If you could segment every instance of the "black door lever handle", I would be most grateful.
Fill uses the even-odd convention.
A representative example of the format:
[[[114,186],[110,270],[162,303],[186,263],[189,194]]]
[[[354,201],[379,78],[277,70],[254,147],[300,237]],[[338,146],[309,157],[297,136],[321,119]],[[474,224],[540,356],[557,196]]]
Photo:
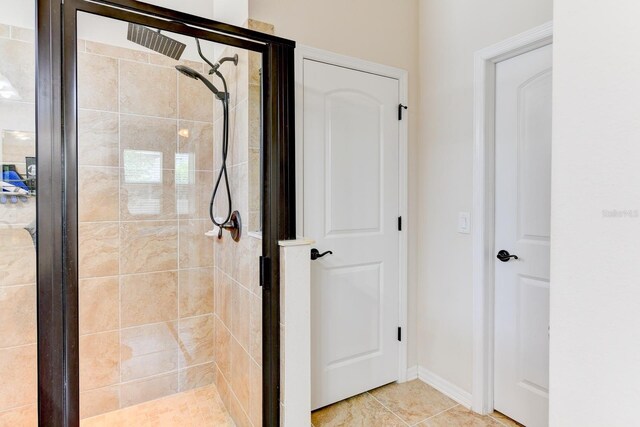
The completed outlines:
[[[315,260],[319,258],[323,257],[328,254],[333,254],[333,252],[331,251],[327,251],[323,253],[320,253],[317,248],[312,248],[311,251],[311,260]]]
[[[504,262],[508,262],[511,258],[518,259],[518,256],[509,254],[509,252],[505,250],[500,250],[497,255],[497,257],[500,261]]]

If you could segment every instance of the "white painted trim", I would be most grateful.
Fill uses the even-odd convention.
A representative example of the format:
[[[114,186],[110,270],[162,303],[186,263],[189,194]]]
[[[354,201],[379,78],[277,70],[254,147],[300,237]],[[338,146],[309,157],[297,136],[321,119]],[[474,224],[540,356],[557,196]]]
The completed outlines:
[[[446,380],[421,366],[418,369],[418,378],[427,384],[463,406],[467,408],[471,408],[472,394],[462,389],[456,385]]]
[[[407,369],[406,376],[406,381],[411,381],[417,379],[418,379],[418,366],[416,365],[413,366]]]
[[[399,123],[399,214],[403,219],[403,229],[400,233],[399,244],[399,281],[400,285],[399,306],[400,317],[399,324],[403,332],[403,339],[400,344],[398,381],[403,382],[407,380],[408,332],[408,228],[409,221],[408,212],[408,123],[411,116],[412,107],[409,103],[408,82],[408,72],[405,70],[334,53],[302,45],[298,45],[295,51],[296,114],[296,200],[297,236],[303,236],[304,224],[304,173],[303,169],[304,163],[304,128],[303,112],[304,100],[304,60],[311,60],[395,79],[399,81],[399,103],[411,107],[405,112],[404,119]]]
[[[494,189],[494,119],[495,69],[497,63],[552,43],[553,35],[552,21],[548,23],[476,52],[474,56],[474,144],[473,167],[473,215],[472,219],[473,261],[473,367],[472,409],[476,412],[486,414],[493,412],[493,354],[494,332],[493,318],[494,308]]]
[[[281,345],[282,365],[280,389],[281,393],[281,403],[285,409],[281,416],[281,426],[286,427],[310,426],[311,400],[310,369],[311,352],[310,329],[310,260],[309,256],[310,246],[309,242],[304,243],[292,240],[297,244],[288,245],[284,242],[280,242],[281,297]]]

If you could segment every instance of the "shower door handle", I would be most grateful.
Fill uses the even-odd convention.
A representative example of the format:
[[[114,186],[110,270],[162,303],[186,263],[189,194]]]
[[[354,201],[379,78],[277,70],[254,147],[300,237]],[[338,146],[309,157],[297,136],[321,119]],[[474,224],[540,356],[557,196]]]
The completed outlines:
[[[315,260],[319,258],[323,257],[328,254],[333,254],[333,252],[331,251],[327,251],[323,253],[320,253],[317,248],[312,248],[311,251],[311,260]]]

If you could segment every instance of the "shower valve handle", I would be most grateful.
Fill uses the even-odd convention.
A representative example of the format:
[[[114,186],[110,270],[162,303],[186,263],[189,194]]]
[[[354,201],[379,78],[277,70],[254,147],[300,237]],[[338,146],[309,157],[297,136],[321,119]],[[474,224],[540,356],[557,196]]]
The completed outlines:
[[[320,253],[317,248],[312,248],[311,251],[311,260],[315,260],[319,258],[323,257],[328,254],[333,254],[333,252],[331,251],[327,251],[323,253]]]

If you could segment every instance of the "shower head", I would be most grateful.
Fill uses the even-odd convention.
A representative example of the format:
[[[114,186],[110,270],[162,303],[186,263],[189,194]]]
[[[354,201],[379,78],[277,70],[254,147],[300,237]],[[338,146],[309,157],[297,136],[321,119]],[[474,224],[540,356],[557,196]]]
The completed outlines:
[[[186,76],[191,78],[195,80],[199,80],[207,86],[207,87],[218,99],[222,100],[226,100],[226,93],[219,91],[205,76],[189,67],[182,65],[175,66],[176,70]]]
[[[209,72],[210,75],[216,73],[222,64],[226,62],[231,61],[233,62],[235,66],[237,66],[239,61],[239,57],[238,54],[233,55],[235,56],[221,58],[219,61],[214,64]]]
[[[137,44],[174,59],[179,60],[186,47],[186,45],[160,33],[160,30],[156,30],[137,24],[129,23],[128,28],[127,39]]]

